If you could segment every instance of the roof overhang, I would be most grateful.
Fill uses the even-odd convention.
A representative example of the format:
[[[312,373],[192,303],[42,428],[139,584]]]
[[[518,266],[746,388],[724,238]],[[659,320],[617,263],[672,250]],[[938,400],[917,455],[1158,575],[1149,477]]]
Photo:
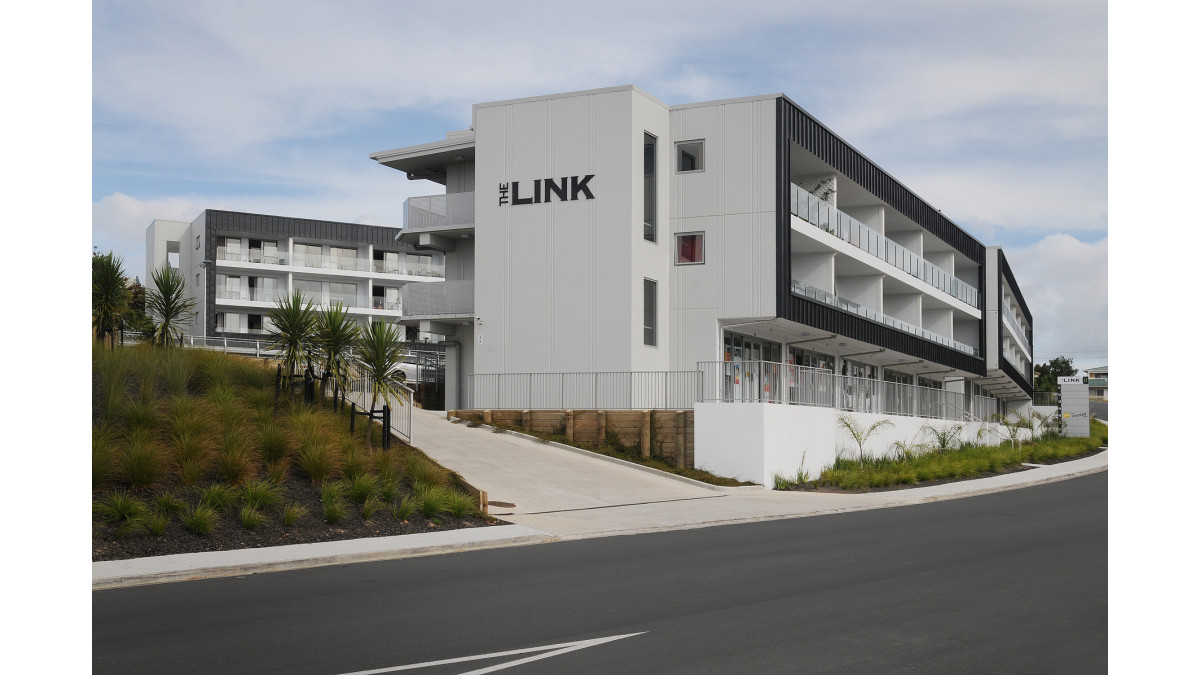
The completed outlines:
[[[475,132],[469,130],[449,133],[446,140],[372,153],[368,157],[383,165],[405,172],[410,180],[430,180],[445,185],[447,167],[456,164],[475,161]]]

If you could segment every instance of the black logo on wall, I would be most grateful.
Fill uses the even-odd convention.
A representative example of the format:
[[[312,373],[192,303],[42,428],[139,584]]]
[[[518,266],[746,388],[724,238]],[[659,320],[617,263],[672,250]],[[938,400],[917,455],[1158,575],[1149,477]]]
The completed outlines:
[[[549,178],[532,180],[532,195],[523,197],[520,193],[520,181],[499,184],[499,205],[520,205],[544,203],[553,201],[555,196],[560,201],[577,201],[581,195],[590,200],[595,198],[588,185],[594,174],[564,177],[558,179]]]

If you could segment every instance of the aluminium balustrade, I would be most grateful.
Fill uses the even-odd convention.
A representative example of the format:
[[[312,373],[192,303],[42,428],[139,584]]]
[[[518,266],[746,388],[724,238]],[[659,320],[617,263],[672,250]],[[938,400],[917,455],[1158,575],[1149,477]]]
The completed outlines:
[[[978,293],[977,289],[897,243],[889,239],[852,217],[836,209],[829,203],[793,184],[791,188],[791,213],[811,224],[935,287],[973,307],[978,308]]]

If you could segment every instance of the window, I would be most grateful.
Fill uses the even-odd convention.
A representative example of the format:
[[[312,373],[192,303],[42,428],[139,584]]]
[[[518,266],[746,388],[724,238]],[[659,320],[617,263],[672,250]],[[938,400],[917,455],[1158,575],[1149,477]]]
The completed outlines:
[[[348,283],[330,282],[329,287],[329,301],[331,305],[340,301],[345,307],[356,307],[357,289],[355,283]]]
[[[198,251],[199,250],[201,243],[201,237],[200,235],[196,235],[195,243],[195,247]]]
[[[322,284],[320,281],[312,280],[294,279],[293,284],[294,290],[300,292],[305,302],[311,301],[315,304],[322,304]]]
[[[677,265],[692,264],[702,264],[704,260],[703,233],[682,233],[676,235],[676,258],[675,262]]]
[[[644,132],[644,240],[656,243],[656,167],[656,137]]]
[[[676,168],[677,172],[686,172],[699,171],[703,170],[703,154],[704,140],[699,140],[680,142],[676,144],[676,157],[677,155]]]
[[[657,300],[657,282],[649,279],[644,279],[644,344],[648,346],[656,346]]]

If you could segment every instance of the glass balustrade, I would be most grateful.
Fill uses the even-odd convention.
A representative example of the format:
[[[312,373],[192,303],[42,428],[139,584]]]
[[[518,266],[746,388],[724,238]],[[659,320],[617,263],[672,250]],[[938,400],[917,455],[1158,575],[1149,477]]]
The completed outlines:
[[[791,213],[817,227],[878,258],[974,307],[978,307],[978,291],[972,286],[958,279],[945,270],[929,262],[848,215],[836,209],[829,203],[793,184],[791,188]]]
[[[1015,336],[1017,340],[1025,349],[1028,354],[1032,356],[1032,348],[1026,336],[1024,331],[1021,327],[1022,325],[1018,320],[1015,314],[1007,302],[1002,302],[1003,316],[1008,320],[1011,333]]]
[[[792,292],[797,295],[801,295],[855,314],[890,327],[898,329],[975,356],[980,356],[977,348],[884,314],[880,311],[865,307],[847,299],[839,297],[820,289],[792,280]]]

